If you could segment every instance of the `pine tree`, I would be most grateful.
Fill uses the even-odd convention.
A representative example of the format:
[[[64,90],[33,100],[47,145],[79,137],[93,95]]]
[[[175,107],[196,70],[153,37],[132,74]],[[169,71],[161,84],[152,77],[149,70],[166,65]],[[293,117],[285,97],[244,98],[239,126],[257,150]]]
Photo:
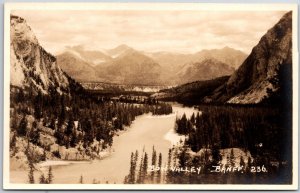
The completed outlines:
[[[35,120],[32,124],[32,127],[28,133],[28,137],[31,143],[32,142],[34,144],[38,144],[40,136],[40,132],[37,132],[37,126],[38,128],[37,123]]]
[[[50,184],[54,181],[53,180],[52,168],[50,165],[48,172],[48,176],[47,180],[48,184]]]
[[[168,166],[167,166],[168,168],[166,178],[166,182],[168,183],[172,183],[172,173],[171,169],[172,165],[171,167],[172,159],[172,149],[169,149],[168,156]]]
[[[62,100],[61,104],[60,111],[59,121],[61,125],[63,124],[66,118],[66,109],[64,101],[64,97],[62,94],[61,102]]]
[[[72,134],[72,133],[74,129],[75,128],[73,119],[71,117],[68,122],[67,129],[66,127],[65,134],[69,136]]]
[[[168,165],[168,169],[169,171],[171,167],[172,157],[172,151],[173,150],[169,149],[168,156],[168,163],[167,167]]]
[[[216,164],[217,166],[222,158],[220,154],[220,150],[215,146],[213,146],[212,149],[212,165],[216,166]]]
[[[240,159],[240,167],[244,167],[242,168],[245,169],[245,162],[243,158],[243,156],[241,156]]]
[[[78,139],[78,135],[77,137],[76,131],[73,131],[70,137],[71,138],[70,141],[70,145],[71,147],[75,147],[79,140]]]
[[[137,174],[135,174],[137,166],[138,157],[139,155],[138,156],[138,151],[136,150],[134,157],[134,180],[136,175]]]
[[[186,130],[184,134],[186,135],[190,133],[193,129],[193,125],[189,119],[186,124]]]
[[[25,115],[21,120],[17,131],[20,137],[21,136],[25,136],[27,133],[27,125],[28,123]]]
[[[43,97],[41,92],[40,90],[35,98],[34,107],[34,114],[35,118],[39,120],[41,117],[42,119],[42,111],[43,111],[42,107],[43,101]]]
[[[126,183],[130,184],[134,184],[135,182],[135,177],[136,161],[135,162],[136,158],[133,152],[131,153],[130,166],[130,170],[129,175],[126,179],[126,181],[125,179]]]
[[[178,158],[179,160],[178,159],[179,163],[179,167],[186,167],[186,165],[188,161],[187,149],[185,146],[183,149],[179,154]]]
[[[18,115],[16,110],[15,109],[11,115],[11,123],[10,121],[11,125],[11,128],[16,129],[17,129],[18,125]]]
[[[177,131],[179,134],[186,134],[187,121],[186,114],[184,113],[181,118],[181,120],[180,118],[177,122],[177,128],[178,126]]]
[[[56,122],[55,118],[51,117],[51,119],[49,127],[53,130],[54,130],[58,127],[56,127]]]
[[[40,178],[39,179],[40,184],[46,184],[47,182],[45,177],[44,174],[41,174]]]
[[[152,164],[151,162],[153,168],[154,167],[155,169],[156,165],[156,161],[157,157],[156,155],[156,151],[154,147],[153,145],[152,154]],[[153,182],[154,179],[155,171],[153,171],[155,170],[151,171],[151,179]]]
[[[79,182],[81,184],[83,184],[83,176],[81,174]]]
[[[10,147],[11,151],[15,146],[16,148],[16,135],[14,132],[13,135],[10,141]]]
[[[157,172],[157,183],[161,183],[161,174],[162,160],[162,155],[163,154],[159,153],[158,165],[159,169]]]
[[[230,164],[233,168],[235,165],[235,161],[233,149],[231,149],[230,154],[230,159],[229,157],[230,161]]]
[[[19,102],[23,102],[25,97],[23,89],[20,89],[18,93],[17,92],[16,101]]]
[[[191,123],[194,124],[195,124],[195,114],[193,113],[190,119]]]
[[[201,117],[199,111],[196,116],[195,123],[197,128],[200,128],[201,124]]]
[[[143,179],[143,168],[144,156],[142,155],[141,157],[139,171],[138,176],[137,183],[141,184]]]
[[[147,176],[148,162],[148,154],[145,152],[144,160],[143,165],[143,179],[142,181],[144,184]]]
[[[29,180],[30,185],[31,184],[34,184],[35,183],[34,176],[34,167],[32,163],[31,161],[29,164],[29,170],[30,168],[28,176]]]
[[[246,173],[250,172],[250,170],[252,163],[251,157],[249,156],[247,160]]]

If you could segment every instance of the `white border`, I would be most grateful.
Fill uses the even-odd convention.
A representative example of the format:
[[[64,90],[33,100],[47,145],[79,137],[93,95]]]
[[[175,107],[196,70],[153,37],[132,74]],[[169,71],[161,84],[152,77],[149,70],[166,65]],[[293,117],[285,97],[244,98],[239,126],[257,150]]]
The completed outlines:
[[[25,189],[29,190],[33,189],[46,190],[51,189],[68,190],[72,189],[81,190],[95,190],[99,189],[106,190],[192,190],[277,190],[294,190],[298,189],[298,69],[298,28],[297,24],[298,18],[297,4],[286,3],[268,4],[248,4],[194,3],[6,3],[4,13],[4,126],[3,175],[3,189]],[[9,112],[10,98],[9,99],[10,91],[10,12],[17,9],[24,10],[179,10],[212,11],[273,11],[277,10],[286,11],[293,10],[293,16],[293,83],[293,181],[291,185],[242,185],[222,184],[198,185],[194,184],[180,185],[171,185],[167,184],[159,185],[149,185],[143,184],[139,185],[117,184],[33,184],[14,184],[9,182],[9,120],[10,116]]]

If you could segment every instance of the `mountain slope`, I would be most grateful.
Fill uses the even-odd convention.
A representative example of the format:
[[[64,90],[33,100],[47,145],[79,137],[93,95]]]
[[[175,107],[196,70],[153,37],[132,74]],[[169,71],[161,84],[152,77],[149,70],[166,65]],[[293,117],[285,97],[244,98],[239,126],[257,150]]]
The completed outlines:
[[[116,58],[129,51],[133,51],[134,50],[130,47],[124,44],[118,46],[117,47],[112,49],[106,50],[106,52],[110,57],[115,58]]]
[[[107,54],[105,50],[103,51],[86,50],[83,45],[77,45],[79,46],[67,47],[65,51],[71,53],[79,58],[85,62],[90,64],[92,66],[100,65],[101,64],[112,60],[112,58]]]
[[[56,56],[58,65],[63,69],[61,70],[63,70],[73,78],[78,81],[94,81],[98,80],[98,78],[95,69],[88,63],[80,58],[76,55],[71,52],[68,52],[68,51]]]
[[[68,78],[60,68],[57,64],[56,58],[42,48],[33,32],[24,19],[20,17],[11,15],[10,20],[10,40],[11,38],[10,47],[10,57],[11,61],[10,78],[11,85],[24,88],[25,87],[31,87],[35,91],[40,91],[47,94],[49,90],[54,88],[60,93],[64,92],[68,92],[69,87],[69,83]]]
[[[186,65],[176,74],[179,78],[179,81],[181,84],[184,83],[192,82],[201,80],[205,80],[214,79],[214,78],[223,76],[230,75],[234,72],[234,68],[233,68],[228,65],[213,58],[209,58],[211,59],[206,59],[200,62],[194,63],[187,65]]]
[[[98,72],[98,76],[104,79],[108,82],[111,82],[121,84],[134,84],[153,85],[157,85],[161,84],[160,74],[161,72],[161,66],[155,62],[150,58],[135,50],[131,49],[126,49],[119,53],[118,57],[114,58],[112,61],[105,64],[105,67],[101,66],[100,65],[96,66]]]
[[[192,54],[186,54],[167,52],[159,52],[149,53],[150,52],[144,54],[148,56],[151,58],[156,62],[160,64],[164,69],[169,70],[169,71],[175,73],[179,71],[183,64],[185,64],[190,63]]]
[[[225,48],[219,49],[203,50],[195,54],[194,53],[193,60],[195,61],[199,61],[204,60],[209,58],[213,58],[222,62],[236,69],[243,63],[247,56],[246,54],[239,50],[234,49],[226,46]]]
[[[253,49],[251,53],[236,72],[232,75],[226,84],[216,90],[212,96],[206,98],[207,101],[220,101],[232,103],[259,103],[264,99],[269,97],[270,94],[276,92],[280,84],[274,80],[278,79],[278,75],[281,69],[287,66],[292,66],[292,12],[288,12],[282,17],[278,23],[267,32]],[[291,74],[287,74],[291,78]]]

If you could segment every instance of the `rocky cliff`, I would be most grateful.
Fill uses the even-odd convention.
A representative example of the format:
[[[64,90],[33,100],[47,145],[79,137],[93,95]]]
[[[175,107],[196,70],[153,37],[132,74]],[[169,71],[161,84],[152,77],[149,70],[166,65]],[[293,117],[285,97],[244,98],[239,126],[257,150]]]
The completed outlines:
[[[277,24],[270,29],[268,31],[261,39],[257,45],[253,48],[251,53],[224,85],[216,90],[212,96],[206,98],[206,101],[218,101],[232,103],[239,103],[243,104],[258,103],[264,99],[269,97],[270,93],[278,91],[279,83],[273,80],[278,79],[280,69],[283,67],[292,65],[292,12],[287,12],[280,20]]]
[[[10,62],[11,60],[10,69],[10,81],[11,85],[23,88],[28,87],[35,91],[40,91],[47,95],[49,89],[53,88],[61,93],[68,92],[69,87],[69,83],[68,78],[57,64],[56,58],[49,53],[42,47],[40,45],[35,35],[24,19],[20,17],[11,15],[10,22]]]

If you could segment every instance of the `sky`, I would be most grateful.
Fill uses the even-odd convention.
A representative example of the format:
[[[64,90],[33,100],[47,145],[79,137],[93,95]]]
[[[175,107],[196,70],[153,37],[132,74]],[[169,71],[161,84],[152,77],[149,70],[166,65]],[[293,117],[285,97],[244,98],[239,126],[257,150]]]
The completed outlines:
[[[258,43],[260,39],[270,28],[274,26],[285,13],[285,11],[202,11],[189,10],[185,11],[133,10],[81,11],[81,10],[56,11],[51,10],[45,11],[35,10],[31,11],[15,10],[11,13],[23,17],[36,35],[40,44],[49,52],[53,54],[57,54],[61,52],[68,46],[84,45],[85,49],[92,50],[111,49],[121,44],[125,44],[135,49],[147,52],[156,52],[160,51],[184,53],[194,53],[206,49],[212,49],[221,48],[228,46],[242,51],[249,54],[254,46]]]

